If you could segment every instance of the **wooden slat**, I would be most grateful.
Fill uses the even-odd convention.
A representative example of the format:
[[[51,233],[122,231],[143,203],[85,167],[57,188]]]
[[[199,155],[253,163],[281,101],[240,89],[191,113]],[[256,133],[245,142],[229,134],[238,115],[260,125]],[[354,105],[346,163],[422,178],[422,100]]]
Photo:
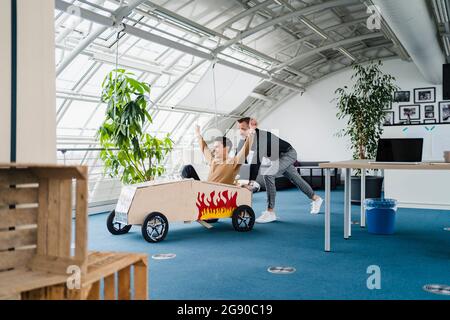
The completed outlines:
[[[23,204],[32,204],[38,202],[38,188],[0,188],[0,204],[6,205]]]
[[[148,259],[145,254],[111,253],[104,253],[106,254],[110,254],[109,258],[103,260],[99,263],[94,265],[89,262],[88,268],[88,272],[84,278],[83,283],[90,284],[98,280],[114,273],[128,266],[130,266],[137,262]]]
[[[60,284],[64,284],[64,288],[67,280],[67,275],[55,275],[50,273],[44,272],[32,272],[27,269],[23,268],[19,268],[11,271],[0,272],[0,295],[7,293],[18,293],[28,291]]]
[[[115,253],[111,252],[90,252],[88,256],[88,272],[90,272],[108,265],[112,262],[117,260],[117,257]]]
[[[44,300],[46,297],[47,292],[45,287],[41,287],[29,291],[23,292],[22,293],[22,300]]]
[[[0,294],[0,300],[21,300],[21,297],[20,293],[3,293],[5,294]]]
[[[98,282],[93,283],[90,290],[88,295],[87,300],[100,300],[100,281],[96,281]]]
[[[0,186],[4,186],[26,184],[38,183],[38,178],[27,169],[0,169]]]
[[[38,199],[39,206],[38,209],[38,233],[37,250],[38,254],[43,255],[47,254],[47,240],[48,218],[48,201],[49,183],[48,179],[40,179]]]
[[[52,168],[54,167],[38,168],[36,167],[30,168],[31,172],[39,178],[44,178],[60,180],[61,179],[81,179],[86,180],[88,175],[84,173],[85,167],[66,167],[62,167]]]
[[[68,300],[81,300],[84,293],[83,290],[79,289],[67,289],[67,291],[66,296]]]
[[[36,249],[29,249],[25,250],[21,250],[9,251],[0,252],[0,270],[10,269],[11,268],[22,267],[28,264],[33,257],[36,253]]]
[[[80,179],[76,181],[76,219],[75,242],[75,256],[77,260],[87,261],[88,252],[87,249],[87,209],[88,185],[87,180],[80,180]],[[81,168],[83,174],[87,174],[87,167]]]
[[[31,245],[36,245],[37,241],[37,228],[32,228],[30,229],[24,229],[10,230],[0,231],[0,251]]]
[[[128,266],[118,272],[118,299],[121,300],[129,300],[131,299],[130,276],[130,266]]]
[[[116,298],[116,294],[115,277],[115,273],[104,278],[104,300],[115,300]]]
[[[134,266],[134,300],[147,300],[148,298],[148,271],[146,261],[140,261],[142,262],[135,263]]]
[[[37,222],[37,216],[38,208],[18,208],[16,209],[0,209],[0,229],[18,226],[36,224]]]
[[[67,270],[69,266],[75,265],[81,268],[82,264],[82,261],[78,261],[74,259],[70,258],[57,257],[45,255],[35,255],[28,265],[33,271],[40,271],[49,272],[55,274],[62,274],[67,275]]]
[[[46,288],[47,290],[46,296],[46,300],[63,300],[65,297],[65,290],[64,286],[56,285],[58,286],[53,286]]]
[[[59,230],[61,216],[59,202],[60,204],[60,180],[51,179],[49,180],[48,209],[48,218],[46,222],[48,226],[47,231],[47,255],[54,256],[58,256],[59,251],[60,229]]]
[[[72,180],[63,180],[60,182],[60,186],[59,213],[60,218],[58,228],[59,233],[58,242],[58,256],[63,257],[70,257],[71,251],[72,210]]]

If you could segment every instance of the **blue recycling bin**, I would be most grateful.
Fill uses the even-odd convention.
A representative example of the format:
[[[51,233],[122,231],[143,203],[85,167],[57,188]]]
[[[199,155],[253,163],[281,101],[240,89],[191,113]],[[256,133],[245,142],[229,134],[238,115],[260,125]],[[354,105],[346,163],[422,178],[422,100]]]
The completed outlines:
[[[368,232],[373,234],[388,235],[393,234],[395,230],[395,218],[397,210],[397,201],[393,199],[366,199],[364,203],[365,208],[366,212],[366,219]]]

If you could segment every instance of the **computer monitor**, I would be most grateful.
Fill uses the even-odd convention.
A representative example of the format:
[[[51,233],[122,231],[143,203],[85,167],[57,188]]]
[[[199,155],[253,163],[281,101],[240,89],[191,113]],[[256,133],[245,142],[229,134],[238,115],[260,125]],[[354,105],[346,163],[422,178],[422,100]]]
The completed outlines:
[[[422,162],[423,142],[423,138],[399,138],[397,139],[380,139],[378,145],[376,162]]]

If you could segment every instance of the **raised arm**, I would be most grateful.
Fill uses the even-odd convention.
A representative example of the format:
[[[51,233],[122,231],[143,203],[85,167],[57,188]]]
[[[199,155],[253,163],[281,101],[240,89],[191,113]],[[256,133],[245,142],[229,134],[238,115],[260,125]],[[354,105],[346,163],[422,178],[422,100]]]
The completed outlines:
[[[204,155],[207,162],[209,164],[212,162],[213,158],[213,157],[212,153],[208,147],[207,143],[206,143],[201,135],[200,131],[200,127],[197,125],[195,128],[195,133],[197,137],[199,145],[201,150]]]
[[[254,141],[255,131],[251,129],[245,141],[244,145],[240,150],[236,156],[235,159],[236,163],[241,164],[243,164],[249,153],[251,149],[252,145]]]

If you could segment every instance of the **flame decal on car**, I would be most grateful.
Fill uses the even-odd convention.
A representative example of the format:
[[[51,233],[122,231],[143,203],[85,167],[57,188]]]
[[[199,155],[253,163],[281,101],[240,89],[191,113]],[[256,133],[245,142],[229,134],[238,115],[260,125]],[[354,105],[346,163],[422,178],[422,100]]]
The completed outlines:
[[[227,190],[217,193],[213,190],[207,198],[205,193],[198,192],[197,200],[196,204],[199,211],[198,220],[204,220],[222,218],[226,218],[231,217],[233,212],[237,207],[237,198],[238,192],[230,193]]]

